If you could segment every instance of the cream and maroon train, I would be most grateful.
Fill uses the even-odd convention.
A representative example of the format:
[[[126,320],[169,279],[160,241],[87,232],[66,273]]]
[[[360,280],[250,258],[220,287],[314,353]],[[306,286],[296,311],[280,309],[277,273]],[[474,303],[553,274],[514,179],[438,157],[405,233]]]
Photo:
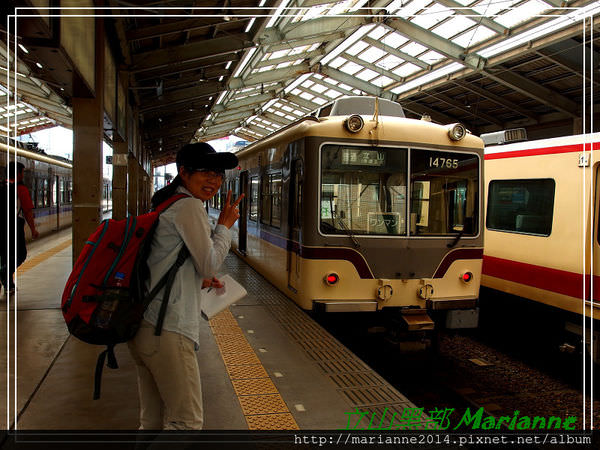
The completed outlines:
[[[312,115],[296,122],[239,151],[240,168],[228,173],[224,187],[246,195],[234,241],[236,252],[305,310],[342,311],[376,311],[384,309],[400,311],[410,329],[429,328],[433,326],[429,313],[446,317],[451,326],[475,326],[483,249],[481,208],[483,145],[479,138],[467,133],[461,124],[442,126],[426,121],[405,118],[400,104],[370,97],[346,97],[324,106]],[[211,205],[218,208],[222,195]]]
[[[485,146],[485,177],[487,190],[485,244],[482,286],[550,306],[556,312],[560,312],[563,321],[569,331],[578,333],[584,315],[600,318],[600,237],[598,220],[600,208],[600,133],[541,140]]]

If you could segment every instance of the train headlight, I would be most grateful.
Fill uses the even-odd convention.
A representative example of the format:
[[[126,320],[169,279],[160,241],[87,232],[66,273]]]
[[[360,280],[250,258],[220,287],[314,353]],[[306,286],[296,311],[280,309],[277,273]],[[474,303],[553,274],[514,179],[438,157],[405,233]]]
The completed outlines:
[[[329,273],[324,277],[324,281],[327,285],[332,286],[337,284],[339,280],[339,278],[338,274],[334,273]]]
[[[351,116],[347,118],[344,122],[344,124],[347,130],[353,133],[357,133],[363,128],[364,124],[364,122],[361,116],[357,115],[351,115]]]
[[[448,130],[448,135],[450,139],[454,141],[458,141],[462,139],[466,136],[467,132],[465,126],[459,123],[451,125],[450,124],[450,128]]]
[[[465,272],[460,277],[463,282],[468,283],[473,280],[473,274],[470,272]]]

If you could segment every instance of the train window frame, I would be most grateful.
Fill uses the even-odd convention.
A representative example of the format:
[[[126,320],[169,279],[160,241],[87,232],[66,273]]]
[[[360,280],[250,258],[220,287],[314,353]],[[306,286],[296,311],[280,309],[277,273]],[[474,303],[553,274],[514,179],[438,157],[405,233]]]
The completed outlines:
[[[283,190],[282,186],[283,176],[282,170],[274,170],[263,174],[260,178],[260,223],[275,228],[280,229],[281,225],[282,203],[281,204]],[[274,191],[276,183],[273,181],[277,179],[279,180],[279,185],[278,192]],[[274,212],[276,205],[278,213]]]
[[[488,196],[487,201],[485,226],[487,230],[506,233],[527,235],[543,237],[548,237],[552,234],[554,214],[554,208],[556,197],[556,180],[553,178],[520,178],[518,179],[500,179],[490,180],[487,187]],[[493,188],[498,185],[504,183],[506,189],[507,185],[518,183],[522,186],[524,184],[532,184],[535,182],[547,182],[551,183],[552,190],[551,195],[550,204],[546,206],[550,214],[545,216],[549,219],[549,224],[546,232],[540,232],[517,230],[519,219],[522,226],[525,217],[532,216],[532,222],[535,226],[535,218],[539,217],[541,218],[546,217],[542,214],[516,214],[520,209],[515,209],[514,219],[510,222],[515,224],[514,229],[502,228],[490,224],[490,215],[494,213],[495,203],[492,205],[492,197],[495,191]],[[534,202],[538,206],[537,211],[539,211],[543,202]],[[521,212],[531,212],[531,210],[521,208]],[[527,199],[527,207],[529,204],[529,199]],[[527,195],[531,195],[528,190]],[[512,196],[514,199],[514,192]]]
[[[404,234],[365,234],[353,231],[351,232],[352,236],[385,239],[393,238],[402,239],[424,239],[447,240],[456,236],[456,234],[434,234],[416,235],[411,232],[411,198],[412,194],[411,177],[411,158],[414,151],[423,151],[453,153],[470,155],[477,159],[477,181],[476,186],[477,190],[473,206],[475,215],[473,219],[476,230],[473,234],[468,234],[461,236],[461,240],[475,240],[481,237],[483,226],[482,220],[483,202],[483,152],[479,153],[477,148],[466,148],[458,150],[453,148],[437,147],[433,148],[416,145],[385,145],[380,148],[393,149],[403,149],[407,150],[406,165],[406,186],[405,225]],[[372,145],[357,142],[339,141],[326,141],[319,144],[318,159],[318,204],[322,205],[323,148],[328,145],[373,148]],[[321,228],[321,213],[317,212],[318,219],[316,226],[318,234],[324,237],[347,237],[349,233],[337,232],[323,232]]]
[[[260,183],[259,176],[255,175],[249,177],[249,200],[248,217],[249,221],[258,222],[259,210],[258,204],[260,200],[259,191],[260,193]]]

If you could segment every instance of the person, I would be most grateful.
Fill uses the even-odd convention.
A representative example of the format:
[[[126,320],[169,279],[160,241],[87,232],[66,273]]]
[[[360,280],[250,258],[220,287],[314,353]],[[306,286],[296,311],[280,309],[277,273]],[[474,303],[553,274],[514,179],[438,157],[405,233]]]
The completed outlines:
[[[140,406],[140,430],[160,430],[201,429],[203,424],[203,409],[200,374],[196,354],[200,341],[200,297],[202,288],[223,286],[214,276],[228,253],[231,241],[230,229],[239,217],[238,205],[243,195],[232,203],[230,190],[212,235],[204,203],[216,195],[222,183],[225,170],[236,167],[239,161],[233,153],[218,153],[207,143],[196,143],[183,146],[175,156],[178,174],[169,185],[155,193],[151,201],[154,208],[175,193],[183,193],[190,196],[176,202],[161,214],[151,245],[148,263],[150,278],[146,286],[150,290],[174,263],[182,246],[186,246],[191,254],[176,274],[171,290],[161,335],[154,334],[162,300],[161,292],[149,304],[138,332],[128,344],[136,365]]]
[[[24,178],[25,166],[19,162],[10,162],[8,180],[5,185],[8,191],[0,193],[1,201],[6,202],[8,197],[8,206],[2,207],[3,215],[0,219],[3,239],[0,245],[1,277],[4,288],[5,294],[10,295],[15,292],[14,271],[26,260],[27,252],[25,234],[25,221],[31,229],[32,238],[36,239],[39,235],[35,225],[33,210],[33,204],[29,191],[23,182]],[[16,215],[16,229],[14,216],[8,213],[14,211]],[[14,202],[14,191],[16,184],[16,206]],[[15,242],[17,256],[15,265]],[[8,286],[6,282],[8,277]]]

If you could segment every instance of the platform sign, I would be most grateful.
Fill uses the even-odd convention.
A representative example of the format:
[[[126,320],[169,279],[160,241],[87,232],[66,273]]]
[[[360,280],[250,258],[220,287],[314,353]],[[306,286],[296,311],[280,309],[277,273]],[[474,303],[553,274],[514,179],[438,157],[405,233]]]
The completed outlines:
[[[368,212],[367,232],[371,234],[399,234],[399,230],[404,228],[404,224],[400,217],[400,213],[396,212]]]

